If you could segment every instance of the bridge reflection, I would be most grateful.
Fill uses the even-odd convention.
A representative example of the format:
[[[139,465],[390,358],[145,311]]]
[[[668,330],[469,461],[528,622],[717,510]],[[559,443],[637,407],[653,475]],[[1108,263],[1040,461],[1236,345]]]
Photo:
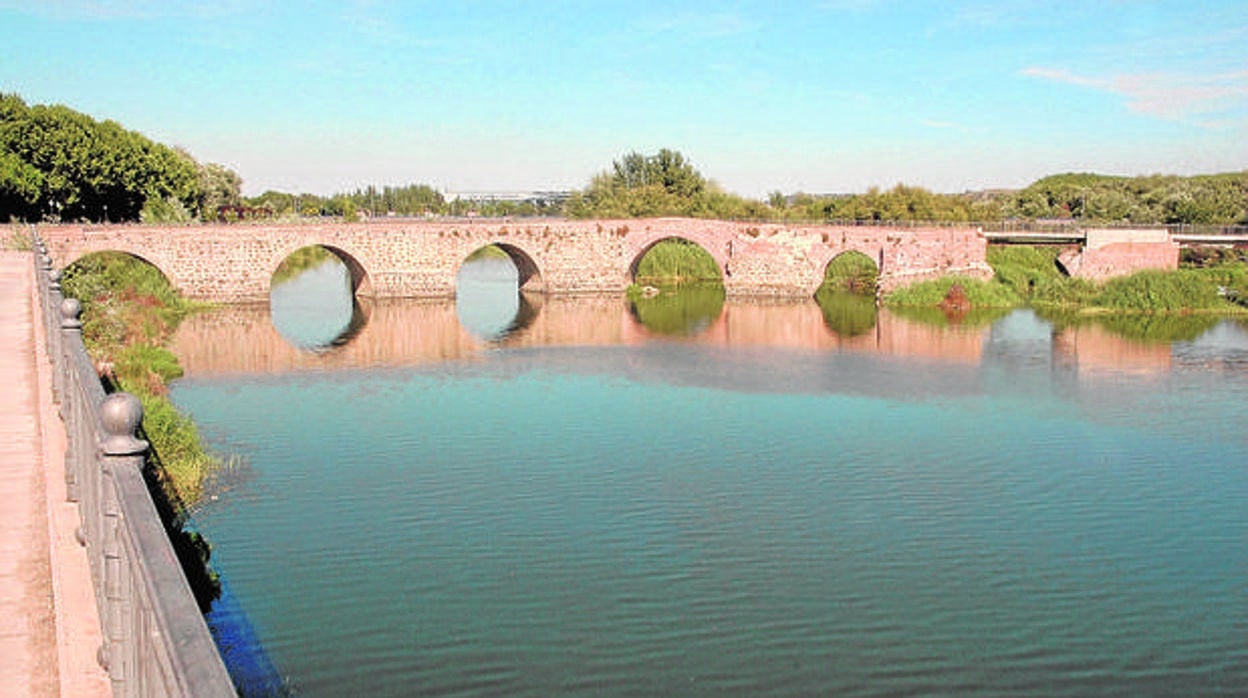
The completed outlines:
[[[185,320],[174,338],[173,348],[188,376],[342,370],[419,365],[432,362],[475,358],[491,347],[502,348],[633,345],[651,341],[694,342],[709,346],[766,347],[794,350],[855,352],[975,365],[991,360],[991,322],[942,325],[904,318],[885,309],[878,312],[874,324],[864,331],[860,324],[843,333],[833,330],[817,303],[727,299],[718,318],[696,336],[667,336],[646,328],[630,310],[628,301],[618,296],[560,297],[526,295],[526,319],[499,341],[486,342],[465,329],[457,315],[455,301],[438,299],[381,299],[362,302],[361,310],[365,321],[350,341],[326,351],[310,352],[294,347],[274,328],[268,305],[228,305],[198,314]],[[1041,338],[1040,359],[1081,375],[1106,372],[1159,373],[1171,368],[1170,345],[1126,340],[1092,324],[1055,330]]]

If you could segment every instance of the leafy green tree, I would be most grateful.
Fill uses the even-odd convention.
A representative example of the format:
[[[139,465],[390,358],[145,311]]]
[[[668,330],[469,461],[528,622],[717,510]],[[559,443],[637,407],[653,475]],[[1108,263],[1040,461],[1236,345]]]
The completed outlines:
[[[215,220],[218,212],[222,207],[242,205],[241,189],[242,179],[237,173],[221,165],[214,163],[197,164],[198,198],[197,207],[202,218],[206,220]]]
[[[0,94],[0,218],[38,219],[48,216],[71,220],[137,220],[149,199],[164,201],[173,197],[183,208],[195,208],[199,192],[194,162],[174,151],[110,120],[101,122],[61,105],[28,105],[17,95]]]

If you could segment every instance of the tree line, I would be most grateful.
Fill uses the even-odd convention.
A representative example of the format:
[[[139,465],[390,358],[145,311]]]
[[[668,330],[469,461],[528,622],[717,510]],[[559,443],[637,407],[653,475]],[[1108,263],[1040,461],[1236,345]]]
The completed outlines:
[[[652,155],[629,153],[592,178],[587,188],[571,192],[566,199],[540,198],[522,202],[450,200],[428,185],[368,187],[329,196],[268,192],[246,200],[247,205],[279,215],[340,216],[352,220],[365,215],[434,216],[565,216],[571,218],[619,218],[673,216],[735,220],[794,222],[850,221],[863,222],[942,222],[957,223],[1048,220],[1091,223],[1248,225],[1248,172],[1192,176],[1157,175],[1128,177],[1087,174],[1063,174],[1045,177],[1021,190],[999,190],[946,194],[903,184],[884,190],[873,187],[862,193],[825,195],[772,193],[763,201],[728,193],[696,169],[679,151],[664,149]]]
[[[184,221],[193,218],[215,218],[220,207],[240,204],[241,177],[222,165],[197,162],[189,153],[153,141],[110,120],[100,121],[61,105],[28,105],[17,95],[0,93],[0,220],[38,221],[42,220],[103,221]]]
[[[188,153],[153,141],[110,120],[99,121],[64,106],[27,105],[19,96],[0,93],[0,220],[142,221],[165,222],[263,217],[333,216],[353,221],[363,216],[564,216],[574,218],[614,218],[670,216],[782,222],[852,221],[871,222],[992,222],[1012,220],[1062,220],[1095,223],[1248,225],[1248,171],[1187,177],[1162,175],[1127,177],[1074,173],[1047,176],[1023,189],[945,194],[902,184],[886,190],[872,188],[863,193],[830,195],[772,192],[764,201],[731,194],[705,176],[679,151],[664,148],[653,154],[628,153],[568,196],[537,196],[525,201],[448,199],[430,185],[370,186],[327,196],[269,191],[248,199],[240,196],[241,177],[222,165],[198,162]]]

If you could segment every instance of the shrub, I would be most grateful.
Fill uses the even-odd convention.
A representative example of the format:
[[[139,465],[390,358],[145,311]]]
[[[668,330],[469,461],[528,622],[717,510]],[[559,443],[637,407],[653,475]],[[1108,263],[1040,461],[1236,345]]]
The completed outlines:
[[[147,199],[140,213],[140,222],[148,224],[160,224],[187,223],[192,219],[192,215],[178,198],[170,196],[166,198],[152,197]]]
[[[672,238],[657,242],[639,261],[635,278],[639,282],[654,282],[675,283],[712,281],[717,282],[722,280],[722,275],[718,265],[708,252],[695,243],[679,238]]]
[[[1109,309],[1135,311],[1151,311],[1212,310],[1226,307],[1228,303],[1220,297],[1217,285],[1209,275],[1197,270],[1181,270],[1174,272],[1166,272],[1149,270],[1136,273],[1126,277],[1112,279],[1105,284],[1094,299],[1096,305]]]
[[[824,282],[821,288],[844,291],[865,295],[875,295],[879,272],[875,262],[862,252],[850,251],[834,257],[827,265]]]
[[[1012,288],[1021,297],[1030,297],[1036,288],[1046,283],[1065,278],[1057,266],[1056,259],[1062,248],[1050,246],[991,245],[987,251],[987,261],[994,270],[996,280],[1003,284]]]
[[[884,297],[884,304],[891,306],[938,306],[944,299],[955,284],[962,285],[972,306],[980,308],[1002,308],[1015,306],[1020,303],[1020,296],[1011,288],[998,282],[987,282],[973,278],[952,276],[917,283],[894,291]]]

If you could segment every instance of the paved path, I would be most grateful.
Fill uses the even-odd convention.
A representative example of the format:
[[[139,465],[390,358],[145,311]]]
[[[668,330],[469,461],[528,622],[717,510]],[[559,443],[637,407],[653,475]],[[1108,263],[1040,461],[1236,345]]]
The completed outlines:
[[[85,552],[72,539],[77,523],[77,506],[65,502],[63,461],[64,432],[50,399],[50,372],[42,342],[42,328],[34,322],[32,259],[30,253],[0,251],[0,696],[108,696],[108,679],[93,661],[101,637]]]

